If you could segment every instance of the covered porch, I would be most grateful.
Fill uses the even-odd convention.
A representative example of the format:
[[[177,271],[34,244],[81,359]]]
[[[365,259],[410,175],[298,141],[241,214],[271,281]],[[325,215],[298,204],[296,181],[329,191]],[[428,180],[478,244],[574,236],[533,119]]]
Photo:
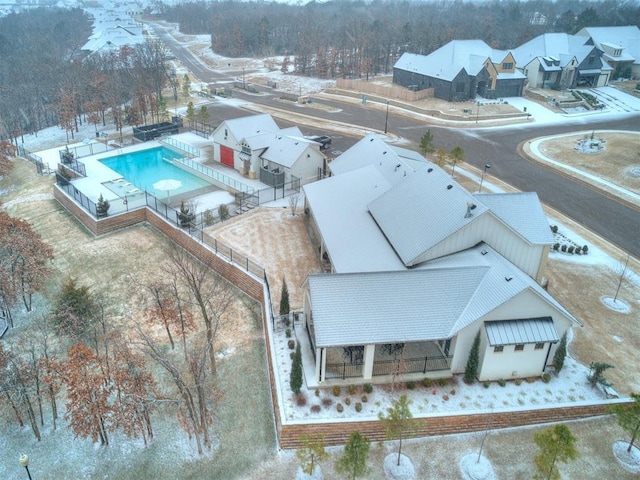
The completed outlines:
[[[427,377],[435,378],[452,377],[451,362],[453,356],[449,351],[451,344],[451,340],[414,342],[408,343],[359,345],[316,348],[311,346],[312,337],[310,333],[307,337],[313,353],[314,368],[313,383],[319,385],[347,385],[369,383],[380,384],[398,381],[419,381]]]

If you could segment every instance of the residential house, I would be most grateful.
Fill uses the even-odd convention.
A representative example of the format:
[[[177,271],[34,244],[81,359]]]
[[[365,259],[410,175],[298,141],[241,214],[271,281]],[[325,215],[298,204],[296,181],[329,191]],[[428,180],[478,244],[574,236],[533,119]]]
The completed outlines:
[[[538,36],[511,51],[518,69],[527,77],[529,86],[537,88],[549,88],[562,89],[580,87],[595,87],[604,86],[608,84],[612,69],[602,58],[602,53],[593,45],[585,45],[584,38],[561,33],[549,33]]]
[[[81,49],[89,55],[100,53],[116,52],[125,47],[133,47],[146,42],[144,29],[142,24],[135,20],[124,11],[120,11],[97,9],[87,9],[88,13],[93,16],[93,32]]]
[[[601,27],[586,27],[579,31],[575,36],[587,38],[585,45],[593,45],[601,52],[604,60],[614,69],[613,78],[623,77],[628,78],[640,79],[640,29],[634,25],[629,26]]]
[[[536,193],[494,194],[471,194],[454,181],[449,174],[430,162],[405,158],[393,148],[367,136],[352,148],[364,152],[376,144],[382,151],[363,167],[361,157],[348,151],[329,165],[335,176],[304,186],[310,235],[329,273],[310,275],[305,282],[304,325],[309,335],[301,335],[313,355],[306,356],[307,385],[311,386],[347,383],[388,382],[396,377],[403,380],[450,376],[464,371],[474,338],[480,333],[480,381],[540,376],[552,359],[558,340],[577,320],[543,289],[545,263],[553,237]]]
[[[414,90],[433,88],[435,97],[451,101],[462,101],[473,100],[478,95],[484,98],[493,98],[519,96],[523,94],[525,76],[516,67],[514,59],[509,52],[493,49],[481,40],[454,40],[426,56],[409,53],[404,53],[393,67],[393,82]]]
[[[318,179],[325,167],[326,157],[320,150],[320,144],[304,137],[297,126],[281,130],[269,114],[262,114],[223,121],[214,131],[212,135],[214,147],[214,160],[236,170],[249,179],[257,179],[269,186],[280,186],[288,182],[299,180],[302,184]]]

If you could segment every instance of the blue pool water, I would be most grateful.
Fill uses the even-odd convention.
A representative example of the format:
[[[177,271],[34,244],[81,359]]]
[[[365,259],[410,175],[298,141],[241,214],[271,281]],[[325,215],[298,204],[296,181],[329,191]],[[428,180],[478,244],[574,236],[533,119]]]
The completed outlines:
[[[144,190],[160,198],[167,197],[167,190],[155,190],[152,185],[161,180],[171,179],[180,181],[182,186],[169,192],[171,196],[180,195],[204,187],[211,187],[210,183],[188,172],[183,170],[162,159],[165,158],[179,158],[180,155],[165,147],[158,147],[134,152],[99,160],[106,166],[121,175],[129,182],[139,189]]]

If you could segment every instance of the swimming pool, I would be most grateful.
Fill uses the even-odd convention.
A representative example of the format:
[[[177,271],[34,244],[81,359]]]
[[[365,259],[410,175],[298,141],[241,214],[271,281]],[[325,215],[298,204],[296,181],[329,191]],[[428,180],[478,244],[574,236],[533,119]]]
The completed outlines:
[[[168,191],[154,189],[153,185],[161,180],[178,180],[182,185],[178,188],[170,190],[171,197],[187,193],[205,187],[213,187],[212,184],[190,173],[175,166],[164,159],[180,158],[180,155],[165,147],[157,147],[99,160],[103,164],[121,175],[138,189],[148,192],[160,198],[167,197]]]

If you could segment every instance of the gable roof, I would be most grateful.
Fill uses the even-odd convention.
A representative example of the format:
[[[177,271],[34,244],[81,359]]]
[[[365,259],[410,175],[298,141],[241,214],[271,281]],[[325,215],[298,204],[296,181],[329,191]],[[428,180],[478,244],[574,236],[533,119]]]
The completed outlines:
[[[560,61],[560,66],[564,67],[575,57],[580,64],[594,49],[594,46],[585,45],[583,38],[578,37],[564,33],[547,33],[534,38],[511,51],[518,67],[522,68],[528,64],[534,59],[539,57],[543,58],[545,57],[554,59]]]
[[[426,56],[409,53],[404,53],[394,65],[394,69],[399,69],[451,81],[463,70],[474,77],[483,69],[485,60],[489,59],[494,63],[501,63],[509,52],[490,48],[483,40],[453,40]]]
[[[492,311],[524,292],[531,291],[544,303],[551,305],[561,315],[578,324],[577,320],[538,284],[486,244],[480,243],[476,247],[423,264],[414,270],[324,275],[312,275],[308,277],[314,318],[314,329],[317,346],[322,347],[374,343],[390,343],[451,338],[477,320],[490,315]]]
[[[509,226],[530,244],[549,245],[554,244],[554,238],[536,192],[520,192],[518,193],[506,193],[474,194],[474,197],[487,206],[494,215]]]
[[[401,272],[386,272],[314,275],[308,277],[313,308],[315,340],[318,347],[357,345],[373,343],[395,343],[448,338],[450,329],[464,308],[465,301],[474,293],[487,268],[471,268],[416,270]],[[457,295],[450,295],[454,289]]]
[[[487,207],[478,201],[441,169],[435,166],[425,169],[420,169],[400,183],[381,195],[369,204],[369,210],[380,228],[406,266],[414,265],[419,256],[467,225],[475,221],[488,211]],[[474,209],[467,215],[468,208],[472,205],[476,205]]]
[[[367,208],[368,203],[390,188],[390,183],[374,166],[370,165],[366,167],[305,185],[303,188],[307,202],[331,260],[334,270],[338,273],[401,270],[404,266],[372,218]]]
[[[300,137],[292,137],[279,133],[268,133],[251,137],[245,139],[252,149],[265,150],[261,153],[260,157],[268,161],[290,168],[300,159],[306,149],[316,143]]]
[[[389,145],[382,140],[375,134],[369,134],[359,141],[354,145],[331,162],[329,167],[333,174],[338,175],[356,170],[369,165],[374,166],[386,179],[391,184],[395,184],[401,181],[408,175],[414,172],[414,168],[409,164],[417,162],[415,156],[409,155],[408,150],[395,148]],[[423,164],[427,164],[423,159]]]
[[[597,48],[604,50],[603,45],[608,44],[617,45],[624,49],[623,58],[611,57],[620,60],[634,59],[634,63],[640,64],[640,28],[634,25],[627,26],[601,27],[585,27],[576,34],[578,36],[587,36],[593,40]]]
[[[254,115],[232,119],[228,119],[221,123],[217,130],[224,128],[228,129],[236,140],[240,141],[240,140],[260,134],[277,132],[280,129],[270,114],[260,114],[258,115]]]

